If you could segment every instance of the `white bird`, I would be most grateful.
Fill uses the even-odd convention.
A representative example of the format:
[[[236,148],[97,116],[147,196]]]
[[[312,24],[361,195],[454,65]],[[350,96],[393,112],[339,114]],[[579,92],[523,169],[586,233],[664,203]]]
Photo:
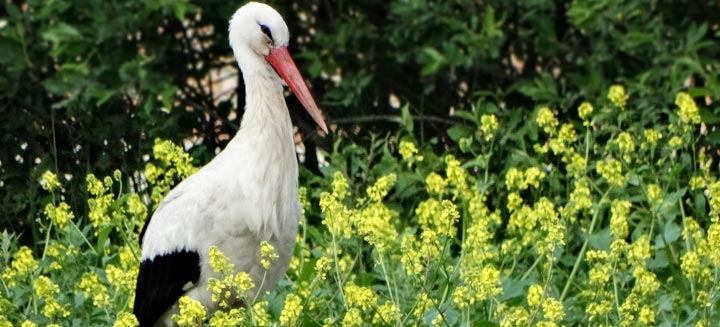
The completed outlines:
[[[250,2],[237,10],[230,21],[229,41],[244,78],[246,94],[246,107],[240,129],[224,150],[205,166],[175,187],[163,200],[140,234],[142,252],[133,311],[141,326],[173,326],[172,315],[178,312],[177,301],[183,294],[200,302],[211,312],[217,310],[207,289],[208,278],[217,276],[209,266],[209,248],[216,245],[235,266],[236,273],[241,271],[248,272],[256,286],[262,284],[262,288],[249,291],[247,295],[249,299],[270,289],[286,271],[293,252],[301,210],[298,198],[298,167],[294,142],[294,132],[284,97],[282,80],[284,80],[319,126],[327,133],[327,128],[320,112],[287,50],[289,39],[288,29],[280,14],[268,5]],[[261,266],[259,249],[262,241],[267,241],[274,246],[277,257],[267,271]]]

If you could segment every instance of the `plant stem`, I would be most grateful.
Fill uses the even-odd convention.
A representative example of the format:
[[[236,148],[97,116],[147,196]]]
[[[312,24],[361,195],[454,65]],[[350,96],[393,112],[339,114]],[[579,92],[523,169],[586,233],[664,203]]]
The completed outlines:
[[[598,219],[601,207],[605,200],[609,192],[606,192],[600,200],[591,220],[590,226],[587,232],[585,240],[582,246],[566,283],[564,287],[560,297],[560,301],[562,302],[566,296],[570,286],[579,268],[579,266],[583,259],[589,243],[590,236],[591,236]]]

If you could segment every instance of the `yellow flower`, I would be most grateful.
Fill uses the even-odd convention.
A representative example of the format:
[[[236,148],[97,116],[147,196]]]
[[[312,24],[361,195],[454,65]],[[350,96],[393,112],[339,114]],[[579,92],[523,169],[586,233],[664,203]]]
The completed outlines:
[[[52,319],[60,317],[67,317],[70,315],[70,311],[64,307],[60,305],[54,297],[46,298],[44,306],[42,310],[43,315],[48,318]]]
[[[349,194],[348,190],[349,186],[347,180],[342,172],[334,172],[332,183],[332,195],[339,200],[344,200],[345,196]]]
[[[691,279],[696,278],[699,274],[701,265],[700,261],[700,257],[698,255],[696,251],[687,251],[681,258],[681,269],[686,278]]]
[[[661,204],[663,200],[662,197],[662,191],[659,185],[655,184],[648,184],[647,187],[647,191],[646,189],[648,202],[649,203],[654,206],[657,205]]]
[[[179,176],[184,179],[199,169],[192,164],[192,157],[182,149],[183,148],[174,144],[168,140],[155,139],[153,149],[153,154],[154,158],[161,161],[167,165],[175,167]]]
[[[139,326],[139,323],[135,315],[129,312],[120,312],[117,317],[115,322],[112,327],[135,327]]]
[[[402,255],[400,260],[405,271],[407,275],[412,276],[416,276],[420,274],[423,270],[423,264],[421,260],[421,255],[418,250],[419,246],[416,237],[413,235],[404,235],[402,239],[400,248]]]
[[[585,157],[578,153],[574,152],[569,158],[569,162],[566,166],[567,172],[576,178],[580,178],[583,174],[586,168],[587,163]]]
[[[113,286],[124,290],[129,291],[135,288],[135,284],[137,277],[137,269],[132,269],[128,271],[120,268],[112,264],[108,264],[105,270],[108,281]]]
[[[296,295],[291,293],[286,296],[285,303],[284,307],[280,315],[279,319],[281,324],[286,325],[296,325],[303,308],[301,299]]]
[[[45,276],[40,276],[33,281],[33,288],[35,292],[36,296],[43,298],[53,297],[59,293],[60,289],[58,285],[54,283],[51,279]]]
[[[696,125],[702,122],[699,110],[694,100],[687,92],[681,92],[677,94],[675,99],[675,103],[679,108],[679,114],[680,120],[682,124],[689,125],[693,124]]]
[[[26,246],[21,246],[13,255],[13,259],[8,269],[3,274],[3,279],[6,280],[9,287],[15,286],[17,282],[23,281],[33,273],[38,267],[38,263],[33,256],[32,250]]]
[[[375,313],[372,321],[374,325],[392,325],[394,321],[398,323],[400,317],[398,313],[398,309],[392,301],[386,301],[383,305],[376,307]]]
[[[228,258],[215,246],[211,246],[209,249],[209,256],[210,258],[209,263],[214,272],[218,272],[225,275],[233,272],[234,266],[233,264],[229,262]]]
[[[435,221],[438,233],[449,238],[454,237],[457,231],[454,225],[460,217],[460,213],[458,212],[457,208],[453,202],[448,200],[443,200],[441,203],[442,210],[441,210],[440,214]]]
[[[260,246],[261,262],[262,266],[266,269],[268,269],[270,265],[270,263],[279,257],[275,252],[274,248],[271,244],[266,241],[262,241]]]
[[[434,196],[441,196],[444,192],[446,186],[446,182],[438,173],[432,172],[428,174],[425,181],[426,183],[426,189],[429,195]]]
[[[668,143],[671,149],[675,150],[679,150],[683,145],[684,142],[683,141],[681,137],[677,136],[673,136]]]
[[[37,327],[37,325],[36,323],[29,320],[24,320],[20,325],[20,327]]]
[[[329,258],[325,257],[321,257],[321,258],[317,260],[315,265],[315,269],[317,276],[324,280],[326,279],[326,275],[332,268],[331,264],[332,262]]]
[[[589,303],[585,311],[589,316],[589,321],[600,321],[601,317],[609,314],[613,309],[613,305],[611,301],[603,300],[598,303]]]
[[[590,268],[588,273],[589,279],[588,284],[598,288],[604,288],[609,281],[612,274],[612,269],[610,265],[605,263],[599,263]]]
[[[608,184],[615,186],[622,186],[625,178],[622,171],[622,166],[620,162],[613,159],[611,159],[606,162],[604,161],[599,161],[596,166],[596,170],[601,176],[607,180]]]
[[[454,197],[457,197],[463,195],[467,192],[469,187],[467,181],[468,175],[464,168],[462,168],[461,162],[452,155],[445,155],[446,169],[446,180],[450,186],[455,186]]]
[[[524,173],[524,177],[525,177],[524,181],[520,185],[520,189],[523,190],[527,189],[531,185],[537,188],[540,186],[540,181],[546,177],[546,173],[542,171],[536,167],[529,167]]]
[[[333,193],[325,192],[321,193],[319,204],[322,211],[325,215],[322,224],[326,226],[332,235],[348,238],[352,235],[351,217],[352,213],[347,207],[340,202],[344,196],[343,192],[347,192],[346,189],[347,184],[344,184],[345,188],[343,189],[337,189],[334,187]],[[336,173],[333,182],[334,185],[339,175],[344,182],[343,174]],[[339,192],[337,195],[335,191]]]
[[[88,174],[86,177],[87,188],[89,193],[94,196],[98,196],[104,194],[107,190],[105,186],[101,181],[96,178],[94,174]]]
[[[527,310],[523,307],[519,306],[515,306],[510,308],[503,311],[501,315],[500,327],[516,327],[527,326],[530,320],[530,315]]]
[[[383,198],[387,195],[390,189],[394,185],[397,178],[395,174],[391,172],[391,174],[384,176],[380,177],[372,186],[368,187],[366,192],[372,201],[377,202],[381,202]]]
[[[373,290],[369,287],[358,286],[354,284],[350,283],[343,288],[343,292],[345,299],[345,301],[349,307],[354,307],[358,308],[363,311],[364,311],[374,306],[377,300],[377,297]]]
[[[552,110],[547,107],[540,108],[536,117],[536,123],[549,135],[555,135],[555,128],[560,124],[552,111]]]
[[[638,321],[641,324],[645,326],[654,326],[655,324],[655,311],[647,305],[643,305],[643,306],[639,314]]]
[[[464,309],[475,304],[475,298],[473,295],[473,293],[468,286],[464,285],[456,287],[453,293],[453,303],[460,309]]]
[[[590,188],[589,188],[587,179],[583,178],[576,182],[575,181],[575,186],[573,191],[570,195],[568,206],[570,206],[569,212],[572,214],[583,211],[587,210],[592,212],[592,201]]]
[[[480,119],[480,129],[484,137],[485,141],[490,141],[493,137],[493,133],[497,130],[498,126],[498,121],[495,115],[489,114],[483,114]]]
[[[506,173],[505,177],[505,181],[506,187],[508,191],[519,189],[519,185],[522,183],[524,177],[522,171],[514,167],[510,167]]]
[[[61,186],[56,174],[48,170],[43,173],[40,183],[43,189],[52,192]]]
[[[697,190],[705,187],[706,182],[705,181],[704,177],[700,176],[693,176],[690,181],[689,183],[691,191],[692,190]]]
[[[539,305],[540,305],[543,294],[543,288],[541,285],[535,284],[530,286],[528,290],[527,301],[529,306],[531,307],[535,307]]]
[[[147,216],[148,211],[147,207],[143,202],[139,195],[136,193],[131,193],[128,198],[126,203],[128,212],[140,218],[139,222],[144,222]]]
[[[179,327],[194,327],[200,325],[203,320],[206,316],[206,311],[202,304],[198,301],[191,298],[187,296],[183,296],[178,300],[179,308],[179,314],[173,315],[172,319],[177,323]]]
[[[413,142],[407,141],[402,141],[399,146],[399,152],[403,160],[408,160],[413,159],[414,156],[419,152],[416,146]]]
[[[622,132],[615,138],[614,142],[619,148],[621,154],[623,154],[623,160],[626,162],[630,162],[631,154],[634,153],[636,147],[632,137],[628,132]]]
[[[647,148],[657,145],[658,141],[662,139],[662,133],[656,130],[652,129],[645,129],[644,131],[645,141],[647,145],[640,147]]]
[[[625,91],[624,87],[621,85],[612,85],[609,90],[608,95],[608,99],[614,104],[624,110],[628,96]]]
[[[590,124],[589,120],[588,119],[594,110],[592,104],[588,102],[583,102],[578,108],[578,112],[579,116],[583,121],[584,126],[589,126]]]
[[[109,294],[107,288],[100,280],[98,274],[94,272],[87,272],[82,276],[81,280],[76,287],[80,290],[86,293],[87,297],[92,298],[94,307],[102,307],[110,304],[110,300]]]
[[[660,287],[660,283],[657,279],[656,275],[652,272],[647,270],[641,266],[634,266],[636,267],[633,271],[633,275],[636,280],[635,285],[633,288],[632,292],[637,294],[644,298],[650,297],[654,296],[656,292]]]
[[[489,298],[496,296],[502,293],[500,276],[500,272],[493,264],[489,264],[482,267],[481,269],[475,268],[464,269],[461,274],[464,281],[470,286],[471,292],[471,298],[468,304],[472,305],[476,302],[484,301]]]
[[[716,181],[707,186],[707,193],[709,198],[710,212],[709,216],[710,216],[712,221],[716,223],[718,222],[718,216],[720,216],[720,181]]]
[[[74,218],[74,215],[72,211],[70,211],[70,207],[66,202],[61,202],[57,207],[51,203],[47,204],[44,210],[44,213],[52,223],[58,227],[62,230],[64,230],[66,226],[68,221]]]
[[[271,320],[271,316],[267,310],[269,303],[268,301],[263,300],[255,303],[252,308],[253,310],[253,316],[256,326],[266,326],[270,325]]]
[[[345,327],[358,327],[363,325],[362,312],[357,308],[350,308],[345,314],[342,321],[342,326]]]
[[[523,200],[518,193],[519,192],[512,192],[508,194],[507,205],[507,207],[508,211],[512,212],[518,209],[522,205],[523,201]]]
[[[244,317],[244,309],[240,308],[234,308],[227,311],[216,311],[209,321],[211,327],[216,327],[239,326],[243,326],[245,321]]]
[[[644,234],[634,241],[631,244],[627,254],[628,260],[634,267],[645,267],[645,262],[651,258],[651,249],[650,240],[647,234]]]
[[[627,217],[632,205],[629,201],[623,201],[615,200],[612,205],[611,212],[612,213],[610,223],[611,231],[613,235],[616,239],[625,239],[628,234],[628,228]]]
[[[576,138],[576,132],[573,125],[568,123],[564,123],[561,127],[556,138],[548,140],[549,145],[554,154],[566,156],[571,154],[574,151],[570,145],[575,142]]]
[[[248,273],[241,271],[234,275],[234,264],[230,263],[227,257],[215,246],[211,246],[209,250],[209,263],[214,272],[219,273],[222,278],[209,278],[207,288],[211,294],[211,300],[216,303],[222,308],[228,308],[235,298],[243,299],[246,295],[247,291],[255,287],[253,282]]]
[[[545,319],[551,322],[557,322],[561,321],[564,317],[563,304],[559,301],[555,299],[551,298],[547,298],[542,302],[542,306]]]
[[[373,203],[355,213],[353,221],[358,233],[363,236],[364,240],[373,245],[379,250],[383,251],[388,248],[392,248],[396,241],[397,237],[397,231],[392,223],[393,218],[397,216],[397,213],[392,211],[388,207],[381,203]]]

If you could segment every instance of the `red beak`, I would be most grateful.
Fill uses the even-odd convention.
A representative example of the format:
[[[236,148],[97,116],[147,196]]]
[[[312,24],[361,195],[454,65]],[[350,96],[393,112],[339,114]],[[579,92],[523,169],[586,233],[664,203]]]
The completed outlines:
[[[326,134],[328,131],[322,115],[308,89],[292,58],[289,53],[286,47],[280,47],[272,49],[269,54],[264,57],[275,69],[281,77],[287,84],[314,120]]]

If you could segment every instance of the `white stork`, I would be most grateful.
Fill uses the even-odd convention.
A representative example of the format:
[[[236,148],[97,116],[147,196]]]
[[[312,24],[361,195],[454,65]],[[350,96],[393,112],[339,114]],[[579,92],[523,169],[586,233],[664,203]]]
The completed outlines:
[[[235,266],[236,272],[243,271],[248,273],[256,285],[260,285],[265,271],[260,262],[259,246],[264,239],[273,245],[279,257],[271,263],[261,289],[252,289],[248,294],[249,299],[271,288],[287,269],[293,252],[301,209],[298,199],[298,170],[292,125],[284,97],[282,80],[284,80],[319,126],[327,133],[327,128],[321,114],[288,52],[289,31],[280,14],[268,5],[251,2],[237,10],[230,21],[229,41],[244,78],[246,94],[246,107],[240,129],[224,150],[200,170],[179,184],[166,196],[141,232],[140,240],[142,252],[133,311],[142,327],[175,325],[170,316],[178,312],[177,301],[183,294],[197,300],[212,312],[217,309],[207,289],[208,278],[216,276],[209,265],[208,251],[211,246],[217,246]]]

